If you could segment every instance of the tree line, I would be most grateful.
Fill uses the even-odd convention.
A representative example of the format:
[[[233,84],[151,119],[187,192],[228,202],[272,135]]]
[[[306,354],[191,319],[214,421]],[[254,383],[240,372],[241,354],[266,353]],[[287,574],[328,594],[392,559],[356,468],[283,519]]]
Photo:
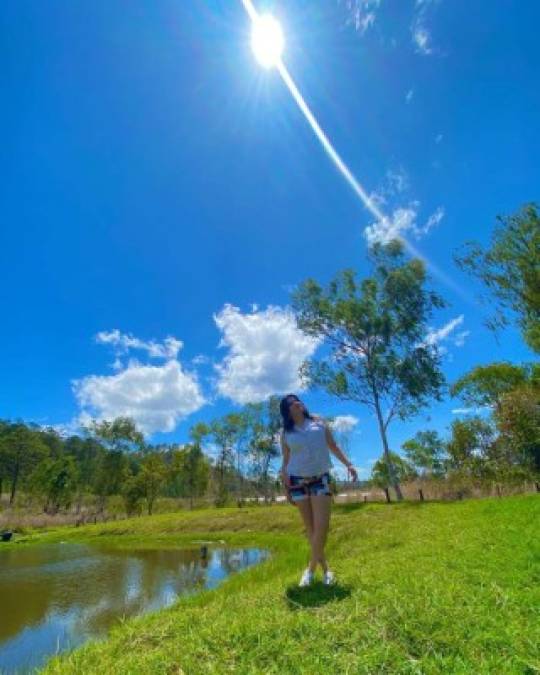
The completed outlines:
[[[402,499],[401,482],[412,477],[444,477],[447,481],[497,484],[538,479],[540,472],[540,368],[537,362],[527,364],[495,363],[476,367],[450,386],[450,393],[486,414],[454,420],[447,440],[430,430],[421,430],[397,452],[391,450],[387,434],[392,423],[407,420],[446,394],[448,387],[441,369],[441,352],[428,337],[428,324],[435,311],[446,306],[445,300],[429,287],[424,262],[406,258],[402,242],[395,240],[385,244],[375,244],[369,251],[371,275],[360,280],[354,270],[343,270],[325,287],[312,278],[302,282],[292,294],[292,305],[299,329],[325,342],[324,357],[305,362],[300,370],[304,385],[368,408],[373,414],[381,441],[382,458],[373,466],[372,483]],[[225,504],[233,493],[240,504],[248,495],[261,494],[270,500],[275,486],[271,466],[279,451],[279,399],[274,396],[263,402],[251,404],[208,423],[198,423],[191,428],[189,444],[150,446],[129,418],[93,423],[80,435],[63,438],[52,429],[42,429],[19,422],[0,421],[0,488],[6,484],[12,504],[19,489],[43,501],[45,510],[53,513],[72,504],[81,505],[84,495],[93,495],[100,510],[109,496],[122,495],[127,513],[139,512],[143,505],[151,513],[157,496],[181,497],[193,501],[208,494],[217,506]],[[532,352],[540,353],[540,219],[535,204],[526,205],[514,215],[501,218],[487,249],[471,241],[455,256],[456,264],[483,282],[493,314],[485,322],[493,332],[515,322]],[[213,447],[212,461],[203,451],[203,447]]]
[[[10,505],[14,504],[18,492],[41,504],[45,512],[55,514],[64,509],[73,508],[79,511],[85,503],[92,502],[96,513],[103,513],[108,497],[121,496],[127,514],[140,513],[143,507],[151,515],[157,496],[188,500],[190,507],[200,497],[209,497],[217,507],[224,505],[233,493],[240,503],[252,494],[263,495],[270,501],[275,490],[275,479],[270,472],[270,462],[279,452],[276,442],[279,426],[279,399],[271,396],[266,402],[245,405],[242,410],[216,419],[207,424],[199,422],[190,429],[190,443],[149,445],[131,418],[121,417],[111,421],[92,422],[82,433],[64,437],[56,430],[22,422],[0,421],[0,494],[7,491]],[[204,446],[212,448],[214,457],[209,457],[203,450]]]
[[[447,439],[434,430],[420,431],[402,445],[402,454],[390,453],[399,482],[418,481],[420,498],[424,499],[425,485],[432,481],[443,481],[458,494],[465,494],[472,488],[494,488],[500,495],[504,486],[518,486],[533,482],[540,493],[540,364],[517,365],[501,362],[473,368],[452,385],[451,392],[475,409],[485,408],[489,413],[481,416],[477,414],[452,421]],[[387,500],[390,501],[389,487],[393,484],[385,457],[373,464],[371,483],[385,491]]]

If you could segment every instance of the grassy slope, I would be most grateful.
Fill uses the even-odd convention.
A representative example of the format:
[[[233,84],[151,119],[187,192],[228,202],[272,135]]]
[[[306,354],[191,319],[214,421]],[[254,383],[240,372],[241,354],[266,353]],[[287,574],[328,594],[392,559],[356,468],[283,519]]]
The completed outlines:
[[[531,496],[450,503],[351,506],[334,507],[328,554],[341,584],[330,590],[319,584],[303,591],[294,586],[308,554],[295,509],[288,506],[175,514],[68,530],[37,537],[43,539],[93,537],[108,541],[111,534],[119,545],[179,545],[199,539],[224,539],[227,543],[269,546],[276,552],[270,561],[231,578],[222,587],[178,602],[175,607],[127,622],[113,631],[108,641],[92,644],[49,663],[46,673],[190,673],[471,673],[540,673],[540,498]]]

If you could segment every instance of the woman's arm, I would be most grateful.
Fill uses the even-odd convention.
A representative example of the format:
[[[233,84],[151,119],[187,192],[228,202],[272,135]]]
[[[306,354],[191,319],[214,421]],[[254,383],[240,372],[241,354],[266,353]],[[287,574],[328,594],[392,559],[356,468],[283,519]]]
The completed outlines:
[[[281,443],[282,453],[283,457],[281,470],[280,470],[282,482],[286,492],[287,499],[290,503],[294,505],[294,502],[289,492],[289,478],[287,472],[287,468],[290,457],[290,449],[285,442],[283,432],[281,435]]]
[[[327,425],[325,425],[325,435],[328,446],[332,453],[347,467],[348,471],[351,475],[353,481],[358,481],[358,476],[356,471],[352,464],[346,457],[336,443],[331,431]]]
[[[284,440],[284,436],[282,432],[280,441],[282,450],[282,465],[280,473],[285,484],[287,477],[287,468],[290,457],[290,449]]]

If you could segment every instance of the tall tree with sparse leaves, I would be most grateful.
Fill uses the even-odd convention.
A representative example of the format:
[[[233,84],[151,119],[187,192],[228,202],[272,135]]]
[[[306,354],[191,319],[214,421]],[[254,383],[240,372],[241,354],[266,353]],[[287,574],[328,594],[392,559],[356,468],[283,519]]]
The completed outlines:
[[[209,427],[210,435],[218,449],[217,466],[217,488],[215,496],[215,506],[224,506],[227,500],[228,492],[227,477],[233,473],[234,467],[234,460],[236,455],[238,467],[240,466],[240,454],[241,442],[244,438],[246,433],[246,428],[245,419],[241,413],[229,413],[223,417],[212,421]],[[236,481],[238,484],[238,477]]]
[[[270,485],[269,474],[271,461],[280,455],[278,440],[282,422],[279,408],[280,398],[276,396],[271,396],[266,401],[245,405],[245,413],[248,419],[249,435],[249,452],[251,459],[251,470],[264,494],[266,502],[269,497],[269,489]]]
[[[438,294],[425,288],[426,272],[423,262],[417,259],[405,261],[402,243],[394,241],[386,245],[376,244],[371,250],[372,276],[358,281],[353,270],[342,271],[325,290],[313,278],[303,282],[293,295],[293,305],[299,327],[308,334],[323,339],[330,348],[330,353],[323,361],[312,360],[305,363],[302,369],[303,376],[311,386],[318,386],[344,400],[352,400],[369,407],[376,417],[386,463],[398,499],[403,499],[397,475],[391,459],[387,434],[390,423],[396,419],[404,420],[416,414],[432,400],[441,398],[444,381],[437,349],[426,342],[428,323],[435,309],[443,307],[445,302]]]

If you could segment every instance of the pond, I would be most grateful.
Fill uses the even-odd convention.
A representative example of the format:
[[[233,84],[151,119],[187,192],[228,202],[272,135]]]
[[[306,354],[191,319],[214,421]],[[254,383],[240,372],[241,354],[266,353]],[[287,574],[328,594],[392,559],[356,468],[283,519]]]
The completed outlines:
[[[169,606],[180,596],[215,587],[230,574],[266,559],[269,552],[258,549],[208,548],[207,557],[203,558],[199,549],[123,550],[78,544],[50,544],[0,551],[0,673],[23,673],[41,665],[54,654],[77,646],[91,638],[100,638],[123,617],[129,617]]]

